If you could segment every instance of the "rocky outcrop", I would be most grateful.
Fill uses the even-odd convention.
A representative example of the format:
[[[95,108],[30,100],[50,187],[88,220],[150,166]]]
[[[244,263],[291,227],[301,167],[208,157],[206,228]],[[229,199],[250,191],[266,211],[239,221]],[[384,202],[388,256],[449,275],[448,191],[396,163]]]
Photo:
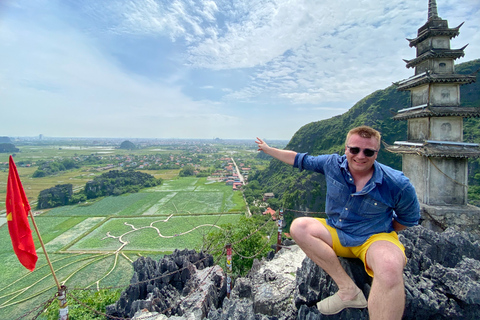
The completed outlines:
[[[480,244],[477,238],[471,234],[448,229],[440,234],[417,225],[400,233],[399,238],[405,246],[408,261],[404,271],[404,277],[406,292],[406,305],[403,319],[480,319]],[[298,319],[322,319],[314,303],[329,296],[337,291],[335,283],[317,266],[309,259],[304,259],[301,269],[297,273],[297,289],[295,297],[295,303],[298,310]],[[353,277],[367,298],[370,290],[371,278],[367,276],[360,261],[355,259],[341,259],[342,264],[349,275]],[[368,319],[368,313],[366,309],[346,309],[337,315],[329,316],[328,319]]]
[[[226,283],[223,271],[219,266],[213,265],[213,256],[202,253],[198,253],[193,250],[176,251],[170,255],[166,256],[157,262],[149,258],[141,257],[133,263],[134,271],[130,286],[122,293],[120,299],[113,305],[107,306],[107,314],[116,317],[132,317],[139,311],[162,313],[166,315],[182,315],[187,314],[195,319],[201,319],[205,317],[210,309],[219,307],[226,294]]]
[[[257,259],[247,277],[237,279],[231,295],[231,299],[225,299],[222,309],[213,310],[208,314],[208,319],[213,320],[246,319],[258,320],[277,319],[296,319],[296,308],[293,302],[293,298],[296,284],[295,280],[297,271],[305,257],[305,254],[297,245],[284,248],[269,261],[264,260],[260,263]]]
[[[225,298],[225,278],[220,268],[214,269],[213,263],[199,267],[189,255],[200,255],[191,251],[176,252],[176,257],[167,256],[158,262],[143,258],[135,263],[135,272],[132,283],[156,277],[165,273],[167,269],[158,267],[170,263],[172,271],[187,267],[184,276],[178,275],[172,276],[168,283],[158,279],[130,287],[116,304],[109,308],[112,315],[131,316],[136,313],[137,320],[149,313],[148,319],[198,319],[220,320],[233,319],[257,320],[332,319],[368,319],[368,309],[347,309],[336,315],[324,317],[317,311],[316,303],[337,291],[335,283],[295,245],[279,251],[272,260],[255,261],[254,265],[248,276],[236,279],[230,298]],[[408,260],[404,274],[406,293],[406,306],[403,319],[480,319],[480,241],[470,233],[460,232],[450,229],[440,234],[417,225],[402,232],[398,235],[405,246]],[[342,265],[368,297],[372,280],[365,272],[361,260],[340,258]],[[154,313],[167,310],[164,315]],[[173,266],[170,261],[181,261]],[[209,281],[199,281],[202,277]],[[205,277],[206,272],[212,277]],[[135,300],[137,293],[140,298]],[[182,258],[181,253],[187,256]]]

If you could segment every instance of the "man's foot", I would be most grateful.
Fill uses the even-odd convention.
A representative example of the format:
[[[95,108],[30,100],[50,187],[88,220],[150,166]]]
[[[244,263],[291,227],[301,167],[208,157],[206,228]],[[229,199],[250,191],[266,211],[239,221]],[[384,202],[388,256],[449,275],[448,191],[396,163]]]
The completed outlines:
[[[320,312],[325,315],[329,315],[336,314],[346,308],[363,308],[367,307],[367,301],[361,289],[354,298],[353,300],[348,300],[344,301],[339,297],[338,292],[331,296],[317,303],[317,307]]]

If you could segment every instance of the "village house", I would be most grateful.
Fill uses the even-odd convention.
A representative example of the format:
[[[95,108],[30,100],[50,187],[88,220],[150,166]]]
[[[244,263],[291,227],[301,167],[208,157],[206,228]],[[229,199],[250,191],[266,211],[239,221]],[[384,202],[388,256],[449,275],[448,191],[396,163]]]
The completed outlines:
[[[272,220],[276,220],[276,211],[269,207],[267,207],[267,209],[263,212],[263,216],[264,215],[270,214],[272,218]]]
[[[240,182],[234,182],[233,185],[233,190],[240,190],[242,185],[242,183]]]
[[[264,202],[269,199],[272,198],[276,197],[275,196],[274,193],[264,193],[263,200]]]

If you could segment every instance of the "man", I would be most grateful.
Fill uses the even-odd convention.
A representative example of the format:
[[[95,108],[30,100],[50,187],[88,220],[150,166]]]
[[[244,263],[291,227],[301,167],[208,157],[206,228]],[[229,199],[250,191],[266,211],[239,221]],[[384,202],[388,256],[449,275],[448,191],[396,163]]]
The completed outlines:
[[[271,147],[257,137],[258,149],[275,158],[302,170],[306,169],[324,174],[327,182],[326,210],[327,219],[303,217],[294,220],[290,228],[290,232],[295,241],[310,258],[332,277],[339,289],[337,293],[321,301],[317,305],[320,312],[326,315],[335,314],[346,308],[364,308],[368,306],[370,319],[402,319],[405,303],[405,292],[403,280],[403,271],[406,261],[403,245],[399,242],[396,232],[417,224],[420,217],[420,209],[414,188],[403,173],[375,161],[380,147],[381,136],[379,132],[367,126],[353,128],[347,135],[345,146],[345,155],[341,156],[337,154],[315,156]],[[361,291],[341,266],[337,256],[360,258],[364,263],[366,272],[374,278],[367,303],[362,291]]]

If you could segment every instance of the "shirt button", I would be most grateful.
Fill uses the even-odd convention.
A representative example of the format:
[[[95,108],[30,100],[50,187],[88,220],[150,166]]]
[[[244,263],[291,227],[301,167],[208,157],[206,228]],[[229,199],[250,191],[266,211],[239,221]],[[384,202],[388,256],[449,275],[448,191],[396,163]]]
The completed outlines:
[[[340,223],[342,220],[343,219],[339,219]]]
[[[345,208],[346,211],[348,211],[348,208]]]
[[[374,203],[375,207],[377,204],[378,203]]]

